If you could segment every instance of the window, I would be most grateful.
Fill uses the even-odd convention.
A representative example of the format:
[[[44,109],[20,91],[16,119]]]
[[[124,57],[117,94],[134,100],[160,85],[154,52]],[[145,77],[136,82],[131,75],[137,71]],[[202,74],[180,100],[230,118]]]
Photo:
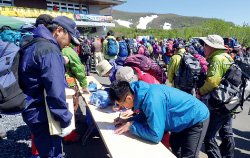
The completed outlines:
[[[12,0],[0,0],[0,5],[11,6],[12,6]]]
[[[80,5],[77,3],[63,2],[51,0],[47,0],[46,3],[47,1],[47,9],[49,10],[53,10],[53,6],[55,6],[56,5],[60,12],[61,11],[71,12],[80,13],[88,13],[87,5],[82,4],[81,7],[82,5],[82,12],[80,12],[81,8],[80,10]],[[0,1],[1,3],[1,0]]]

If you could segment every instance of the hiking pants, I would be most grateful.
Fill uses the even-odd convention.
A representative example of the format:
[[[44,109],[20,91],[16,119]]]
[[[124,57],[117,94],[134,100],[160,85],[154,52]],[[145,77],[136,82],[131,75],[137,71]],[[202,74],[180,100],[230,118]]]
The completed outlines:
[[[171,132],[169,143],[173,153],[178,157],[185,158],[191,158],[189,157],[195,158],[199,158],[199,154],[204,138],[205,137],[209,122],[209,118],[202,122],[199,122],[188,128],[183,130],[183,131],[177,133]]]
[[[91,72],[91,55],[82,55],[84,56],[79,56],[82,63],[85,67],[85,73],[88,74]]]
[[[94,58],[95,68],[97,64],[103,60],[102,53],[103,52],[95,52],[94,54]]]
[[[228,114],[219,114],[215,112],[211,111],[210,112],[210,121],[206,136],[205,137],[204,141],[205,145],[205,149],[206,153],[208,156],[208,158],[233,158],[234,156],[234,152],[235,144],[233,136],[232,125],[232,115]],[[218,132],[219,132],[219,136],[222,138],[222,142],[220,146],[219,147],[215,139]]]

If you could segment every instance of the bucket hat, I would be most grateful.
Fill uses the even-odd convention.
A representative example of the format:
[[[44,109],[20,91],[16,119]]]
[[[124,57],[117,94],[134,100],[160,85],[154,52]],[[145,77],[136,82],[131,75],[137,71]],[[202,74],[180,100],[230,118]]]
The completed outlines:
[[[97,72],[99,76],[102,76],[109,72],[112,68],[112,65],[106,60],[102,60],[101,62],[97,64],[96,69]]]
[[[227,50],[227,49],[224,45],[224,41],[222,37],[218,35],[209,35],[206,37],[201,37],[200,40],[201,40],[211,47],[214,48],[219,49],[223,49]]]
[[[116,72],[116,80],[125,80],[129,82],[138,81],[138,75],[136,75],[134,70],[133,69],[133,68],[126,66],[121,68]]]

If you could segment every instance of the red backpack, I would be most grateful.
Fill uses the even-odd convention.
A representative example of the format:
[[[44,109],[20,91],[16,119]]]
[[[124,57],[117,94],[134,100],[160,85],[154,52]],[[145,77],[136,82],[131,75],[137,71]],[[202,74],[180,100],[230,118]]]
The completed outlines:
[[[127,57],[125,61],[124,62],[124,66],[132,66],[137,67],[141,70],[148,73],[156,78],[161,84],[165,84],[167,78],[166,74],[162,69],[156,62],[149,58],[141,54],[137,54],[132,56]]]
[[[137,67],[133,67],[133,69],[135,69],[137,71],[138,75],[138,80],[140,81],[141,80],[147,83],[152,84],[160,84],[160,82],[153,76],[148,73],[146,73],[142,71]]]

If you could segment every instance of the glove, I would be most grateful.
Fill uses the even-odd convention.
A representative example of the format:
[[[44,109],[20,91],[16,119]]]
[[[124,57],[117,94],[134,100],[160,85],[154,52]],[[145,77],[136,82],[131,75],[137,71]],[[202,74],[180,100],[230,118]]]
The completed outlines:
[[[73,130],[71,126],[69,125],[68,127],[64,128],[62,128],[62,134],[59,134],[60,137],[64,137],[70,134],[72,131]]]

